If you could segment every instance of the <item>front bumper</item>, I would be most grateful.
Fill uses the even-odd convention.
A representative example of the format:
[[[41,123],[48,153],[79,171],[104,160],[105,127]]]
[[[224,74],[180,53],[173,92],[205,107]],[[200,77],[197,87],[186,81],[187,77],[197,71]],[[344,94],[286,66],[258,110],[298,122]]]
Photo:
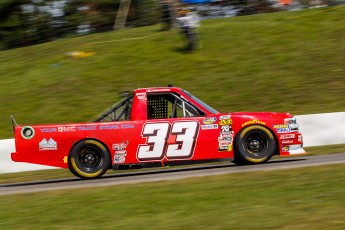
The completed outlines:
[[[303,150],[303,145],[301,144],[295,144],[297,145],[292,145],[288,146],[290,155],[304,154],[306,153],[304,149]]]

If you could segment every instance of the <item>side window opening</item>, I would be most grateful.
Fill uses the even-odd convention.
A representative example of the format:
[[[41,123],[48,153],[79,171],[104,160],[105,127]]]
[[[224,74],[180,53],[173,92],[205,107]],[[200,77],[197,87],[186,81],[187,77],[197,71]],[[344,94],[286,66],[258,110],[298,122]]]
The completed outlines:
[[[113,106],[106,110],[104,112],[97,116],[98,117],[92,121],[96,122],[100,122],[119,121],[125,121],[130,120],[130,116],[133,100],[133,96],[128,96],[128,97],[124,99],[118,103],[114,104]]]
[[[147,115],[148,119],[157,119],[176,118],[191,117],[204,116],[205,114],[201,111],[186,101],[182,99],[178,95],[171,93],[164,94],[154,94],[148,95],[147,100]]]

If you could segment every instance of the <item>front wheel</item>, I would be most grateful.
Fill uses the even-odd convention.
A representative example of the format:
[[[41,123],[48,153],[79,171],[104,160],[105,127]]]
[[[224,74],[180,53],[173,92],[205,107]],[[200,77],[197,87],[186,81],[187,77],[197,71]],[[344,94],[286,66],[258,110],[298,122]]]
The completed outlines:
[[[101,177],[105,173],[109,167],[110,163],[110,157],[108,151],[104,146],[104,145],[97,141],[93,140],[84,140],[75,145],[70,153],[69,158],[69,162],[68,160],[70,170],[74,175],[83,179],[92,179]]]
[[[250,126],[242,130],[239,135],[236,139],[236,149],[235,158],[234,162],[238,164],[249,164],[264,163],[268,161],[272,157],[275,152],[277,144],[275,139],[271,131],[264,127],[257,125],[253,125],[255,126]]]

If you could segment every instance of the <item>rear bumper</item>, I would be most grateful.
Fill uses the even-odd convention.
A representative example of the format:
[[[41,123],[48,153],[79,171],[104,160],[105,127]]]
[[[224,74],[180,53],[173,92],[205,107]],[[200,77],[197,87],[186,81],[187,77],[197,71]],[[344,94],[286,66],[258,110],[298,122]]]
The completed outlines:
[[[15,152],[13,152],[12,151],[11,156],[12,161],[16,162],[20,162],[19,157],[20,159],[19,153]]]

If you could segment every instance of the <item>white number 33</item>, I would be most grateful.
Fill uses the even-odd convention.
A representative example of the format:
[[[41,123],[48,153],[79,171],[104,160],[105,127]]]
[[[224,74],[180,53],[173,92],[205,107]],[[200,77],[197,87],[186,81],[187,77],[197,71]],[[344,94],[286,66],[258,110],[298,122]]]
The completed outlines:
[[[142,132],[142,136],[146,138],[146,143],[138,146],[137,154],[138,160],[142,161],[155,160],[162,160],[165,156],[169,159],[188,159],[192,157],[194,152],[194,149],[199,130],[199,123],[196,121],[181,121],[175,122],[171,125],[167,122],[157,123],[146,123],[143,128]],[[174,143],[168,143],[169,138],[170,134],[176,136]]]

